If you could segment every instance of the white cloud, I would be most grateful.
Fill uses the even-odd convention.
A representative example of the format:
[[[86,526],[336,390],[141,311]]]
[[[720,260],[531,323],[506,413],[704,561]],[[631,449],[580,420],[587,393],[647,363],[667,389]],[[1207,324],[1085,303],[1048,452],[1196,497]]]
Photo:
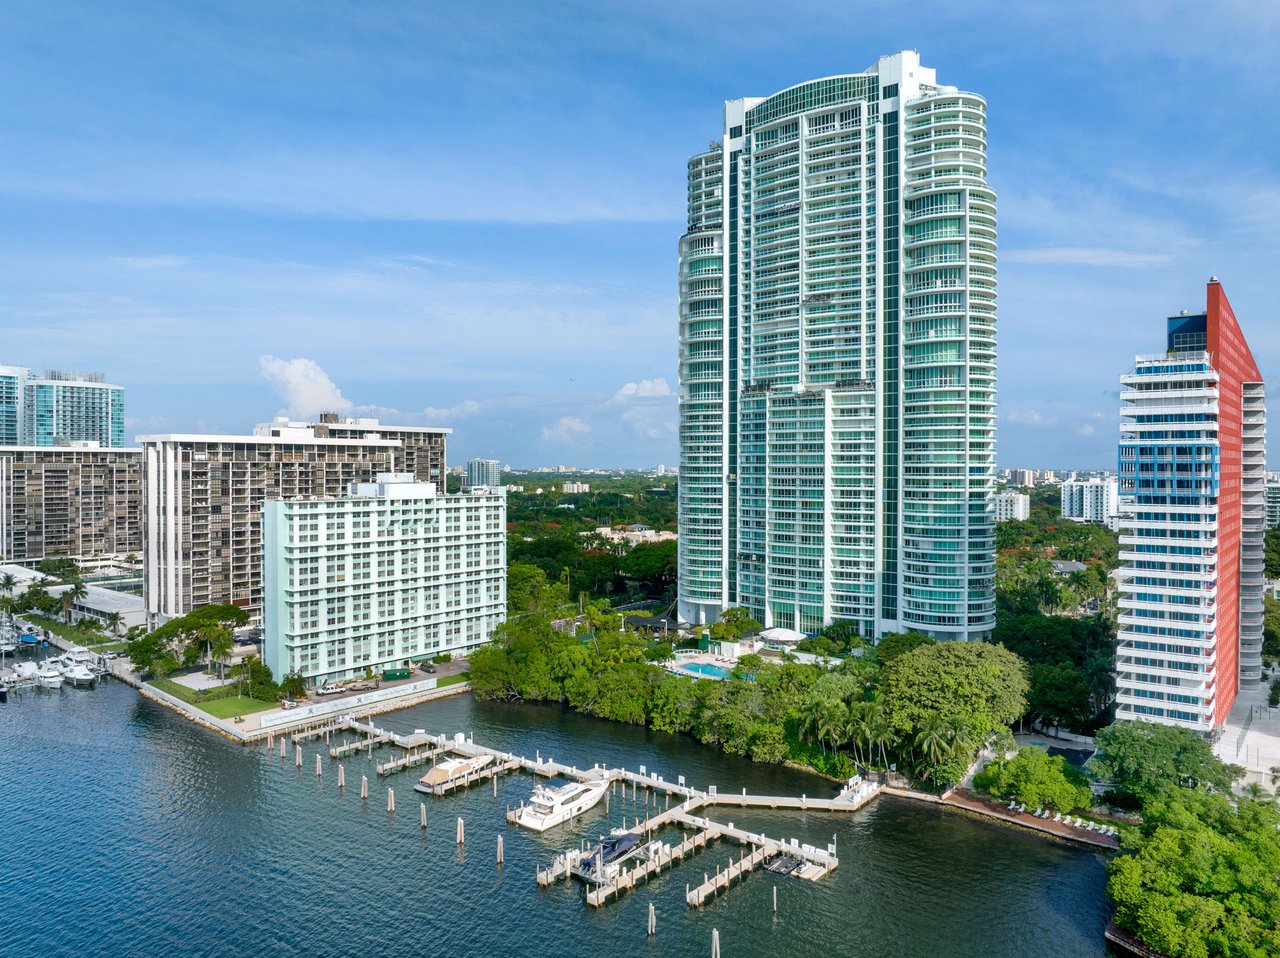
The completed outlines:
[[[541,433],[543,441],[571,442],[577,437],[589,433],[591,428],[588,424],[581,419],[569,416],[560,418],[555,424],[543,428]]]
[[[609,404],[617,404],[626,403],[638,398],[652,398],[667,397],[672,395],[672,390],[666,379],[661,377],[653,379],[626,383],[616,391]]]
[[[1033,427],[1045,427],[1054,425],[1055,421],[1034,410],[1013,410],[1007,413],[1002,414],[1002,418],[1008,422]]]
[[[1144,253],[1104,248],[1082,247],[1048,247],[1010,250],[1002,253],[1002,258],[1007,262],[1043,265],[1063,265],[1132,268],[1142,268],[1167,264],[1172,261],[1172,255],[1161,253]]]
[[[429,406],[424,408],[422,415],[425,420],[446,424],[451,421],[473,415],[479,412],[482,408],[479,402],[472,400],[467,400],[449,407],[433,407]]]
[[[351,410],[353,404],[344,397],[338,387],[315,361],[307,358],[279,359],[269,355],[259,357],[259,372],[286,401],[288,415],[299,418],[310,418],[324,411],[346,412]]]
[[[1096,430],[1094,426],[1088,423],[1084,423],[1076,427],[1075,431],[1078,436],[1085,437],[1089,437],[1094,435]]]

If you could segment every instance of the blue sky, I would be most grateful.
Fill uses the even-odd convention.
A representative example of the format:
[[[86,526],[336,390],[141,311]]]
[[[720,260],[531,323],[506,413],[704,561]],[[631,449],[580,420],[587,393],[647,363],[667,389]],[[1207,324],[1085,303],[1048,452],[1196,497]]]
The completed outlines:
[[[718,134],[723,99],[771,93],[807,78],[863,70],[879,55],[913,47],[944,82],[983,94],[990,105],[990,173],[1000,198],[1000,462],[1005,466],[1096,467],[1114,463],[1118,378],[1135,354],[1159,351],[1165,315],[1201,305],[1207,276],[1220,275],[1265,375],[1280,377],[1275,279],[1280,251],[1280,4],[1260,2],[986,3],[492,3],[221,2],[162,4],[9,0],[0,47],[0,363],[101,370],[128,387],[129,432],[240,431],[281,412],[307,416],[322,407],[456,429],[450,459],[489,455],[514,464],[642,465],[675,461],[675,250],[683,221],[684,160]]]

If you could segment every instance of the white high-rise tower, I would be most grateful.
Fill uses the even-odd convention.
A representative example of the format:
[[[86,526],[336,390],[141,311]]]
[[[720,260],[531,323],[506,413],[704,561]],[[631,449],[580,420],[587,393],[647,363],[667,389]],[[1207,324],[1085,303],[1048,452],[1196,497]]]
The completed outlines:
[[[680,242],[680,616],[693,623],[711,622],[728,606],[744,606],[765,624],[812,632],[834,619],[852,620],[867,635],[912,628],[944,639],[986,638],[994,625],[995,315],[995,195],[987,186],[985,100],[938,84],[913,51],[886,57],[863,73],[809,81],[771,96],[727,101],[722,138],[688,163],[688,231]]]

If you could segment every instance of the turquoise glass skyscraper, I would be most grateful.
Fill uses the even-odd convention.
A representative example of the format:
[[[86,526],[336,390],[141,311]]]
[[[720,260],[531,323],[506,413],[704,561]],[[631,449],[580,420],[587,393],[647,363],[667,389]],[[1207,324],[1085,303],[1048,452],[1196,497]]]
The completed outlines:
[[[882,58],[865,72],[805,82],[771,96],[726,101],[722,137],[688,163],[688,231],[680,241],[680,617],[693,624],[714,621],[726,607],[743,606],[765,625],[813,632],[835,619],[852,621],[867,637],[912,628],[942,639],[988,638],[994,625],[994,552],[996,251],[995,196],[987,185],[985,100],[939,84],[913,51]]]

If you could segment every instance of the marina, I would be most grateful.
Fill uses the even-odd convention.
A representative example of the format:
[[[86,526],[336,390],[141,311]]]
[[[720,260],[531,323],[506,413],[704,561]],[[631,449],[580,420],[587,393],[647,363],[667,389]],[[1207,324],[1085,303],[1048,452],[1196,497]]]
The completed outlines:
[[[549,777],[528,770],[437,797],[414,794],[417,770],[377,780],[374,766],[406,753],[394,744],[325,764],[323,777],[314,775],[315,753],[364,735],[334,728],[304,742],[301,767],[293,747],[244,749],[185,721],[118,682],[82,694],[38,692],[22,708],[0,708],[14,810],[0,821],[0,840],[24,847],[0,882],[9,894],[74,861],[78,880],[66,887],[64,906],[78,922],[33,926],[29,943],[35,953],[164,953],[178,942],[219,942],[225,954],[377,954],[386,958],[419,956],[426,935],[433,953],[543,955],[549,941],[563,958],[642,952],[652,906],[657,924],[651,953],[666,958],[706,958],[713,928],[718,929],[723,958],[830,958],[833,950],[852,958],[879,958],[888,953],[967,958],[966,942],[981,939],[986,958],[1025,958],[1028,939],[1045,958],[1103,958],[1105,859],[1091,852],[884,794],[850,815],[805,808],[738,807],[734,796],[835,797],[837,787],[799,771],[750,763],[683,738],[604,722],[553,707],[488,704],[457,696],[376,719],[375,726],[412,742],[415,729],[472,729],[475,745],[561,767],[628,769],[601,803],[575,823],[540,833],[507,824],[503,815]],[[840,865],[818,882],[801,881],[761,865],[691,908],[685,895],[752,851],[722,836],[709,841],[609,897],[607,908],[585,904],[594,889],[576,877],[540,887],[534,876],[564,850],[654,817],[683,798],[642,785],[641,765],[696,793],[717,782],[720,801],[690,814],[755,834],[824,848],[837,835]],[[649,839],[670,846],[703,841],[707,831],[672,823]],[[369,920],[345,923],[340,942],[331,934],[335,905]],[[244,910],[232,928],[224,919],[228,882]],[[77,835],[77,842],[24,842],[23,835]],[[131,908],[117,907],[120,884],[134,889]],[[622,864],[629,873],[648,863],[637,855]],[[397,809],[386,812],[387,785],[394,789]],[[458,818],[465,819],[465,844],[457,844]],[[497,839],[503,838],[503,865],[496,864]],[[360,800],[361,776],[368,777],[368,798]]]
[[[742,847],[738,857],[685,891],[687,906],[700,908],[761,867],[774,865],[774,872],[816,882],[839,866],[834,842],[823,848],[795,839],[778,838],[713,820],[704,813],[717,807],[856,813],[879,794],[881,785],[855,777],[833,798],[748,793],[747,789],[723,793],[714,785],[700,790],[688,785],[682,775],[671,781],[643,767],[638,771],[596,763],[586,770],[545,758],[538,749],[532,759],[475,742],[474,734],[432,734],[423,729],[401,735],[349,715],[292,737],[296,767],[303,767],[302,743],[318,738],[354,736],[327,749],[331,761],[365,752],[370,758],[375,745],[401,749],[402,756],[374,766],[380,777],[429,763],[431,767],[413,787],[417,792],[439,798],[491,780],[496,798],[498,776],[521,770],[541,778],[562,780],[562,784],[535,784],[529,798],[506,810],[506,824],[540,833],[574,823],[602,802],[608,808],[610,796],[630,797],[635,814],[595,846],[563,850],[548,866],[535,869],[537,886],[544,887],[571,876],[587,884],[586,904],[599,908],[695,855],[723,839]],[[669,826],[681,830],[671,843],[655,837]],[[388,788],[388,811],[395,811],[394,793]],[[640,790],[644,791],[644,815],[638,815]],[[317,778],[321,775],[322,754],[315,755]],[[289,750],[282,736],[279,753],[282,760]],[[367,800],[367,778],[361,787],[361,800]],[[346,770],[339,765],[340,789]],[[420,815],[426,828],[426,805]],[[459,845],[464,827],[459,819]]]

